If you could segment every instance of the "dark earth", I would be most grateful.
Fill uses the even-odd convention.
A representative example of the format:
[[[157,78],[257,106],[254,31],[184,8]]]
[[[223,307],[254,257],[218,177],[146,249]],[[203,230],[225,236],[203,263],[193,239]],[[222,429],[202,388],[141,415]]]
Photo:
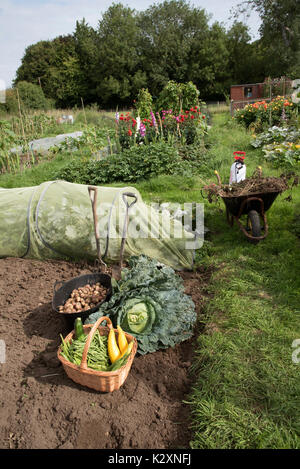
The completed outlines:
[[[190,406],[182,401],[187,400],[193,384],[193,378],[190,370],[195,346],[195,339],[199,331],[195,331],[195,337],[174,347],[142,356],[136,355],[128,377],[121,388],[111,393],[101,393],[77,384],[68,378],[56,355],[61,334],[65,337],[70,330],[64,318],[52,310],[53,287],[56,280],[66,281],[76,276],[91,272],[93,267],[62,261],[43,261],[14,258],[0,259],[0,287],[1,309],[0,339],[6,342],[6,362],[0,365],[1,384],[0,405],[0,448],[5,449],[55,449],[59,448],[78,449],[165,449],[188,448],[191,437],[191,421]],[[196,305],[197,313],[201,312],[207,279],[207,272],[181,272],[185,285],[185,292],[191,295]]]

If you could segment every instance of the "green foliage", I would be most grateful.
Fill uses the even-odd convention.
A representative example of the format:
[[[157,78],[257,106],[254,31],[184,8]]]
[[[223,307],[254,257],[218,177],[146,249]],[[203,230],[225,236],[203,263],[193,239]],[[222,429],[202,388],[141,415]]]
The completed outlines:
[[[46,110],[50,108],[52,103],[48,100],[45,96],[43,91],[40,86],[29,82],[24,81],[20,81],[17,85],[19,96],[21,111],[23,112],[29,110]],[[15,114],[19,112],[18,99],[17,92],[15,88],[6,91],[6,100],[5,104],[0,105],[0,107],[4,108],[7,112],[11,114]]]
[[[294,78],[298,78],[300,71],[299,55],[300,51],[299,45],[300,41],[300,3],[294,0],[244,0],[235,7],[237,18],[240,14],[245,15],[249,15],[249,11],[254,10],[259,14],[261,21],[260,31],[261,37],[260,41],[265,50],[264,58],[265,66],[265,76],[269,75],[274,76],[289,75],[293,75]]]
[[[51,41],[40,41],[26,48],[25,53],[21,65],[17,70],[15,84],[25,80],[34,84],[40,83],[46,97],[53,99],[56,105],[62,107],[71,106],[78,103],[83,90],[82,85],[84,78],[75,48],[75,41],[72,34],[67,36],[60,36]]]
[[[146,75],[141,71],[139,55],[139,30],[137,24],[136,16],[133,10],[120,4],[114,4],[107,9],[98,25],[97,36],[97,61],[94,72],[98,78],[95,87],[98,100],[106,106],[128,105],[137,96],[138,90],[146,85]]]
[[[130,107],[141,89],[148,89],[153,99],[153,109],[163,88],[170,82],[189,85],[180,94],[181,103],[178,105],[178,96],[173,96],[173,91],[169,89],[169,103],[166,97],[160,97],[164,102],[159,104],[159,108],[179,110],[197,104],[195,88],[200,91],[202,97],[206,99],[222,99],[232,83],[251,82],[261,81],[270,73],[265,65],[268,49],[259,40],[252,44],[247,26],[237,21],[227,32],[224,26],[216,22],[210,24],[210,18],[204,9],[194,7],[184,0],[171,0],[152,5],[144,11],[138,12],[119,3],[111,5],[103,14],[96,28],[89,26],[85,20],[77,21],[74,33],[47,41],[40,41],[27,47],[16,77],[16,83],[25,80],[36,85],[40,83],[46,97],[52,99],[57,107],[69,107],[81,104],[82,97],[85,104],[97,103],[102,108]]]
[[[130,257],[128,268],[123,269],[121,280],[115,285],[113,295],[109,301],[100,306],[99,311],[89,316],[86,323],[93,323],[102,315],[109,316],[115,327],[118,323],[124,330],[137,338],[138,344],[138,353],[143,354],[150,353],[173,346],[191,337],[196,320],[195,306],[190,296],[185,294],[183,281],[171,268],[159,265],[156,261],[143,256],[137,257]],[[136,306],[136,316],[146,318],[144,326],[140,332],[134,332],[127,321],[129,316],[133,319],[132,309]]]
[[[156,110],[158,111],[167,110],[171,109],[174,114],[178,114],[184,110],[194,106],[199,105],[199,92],[196,86],[192,82],[184,83],[177,83],[172,80],[168,82],[159,95],[156,105]]]
[[[99,185],[118,181],[133,182],[142,179],[147,179],[159,174],[171,174],[180,171],[182,161],[178,153],[173,146],[163,142],[159,142],[148,145],[141,145],[132,147],[129,149],[125,149],[122,153],[109,156],[99,161],[78,162],[76,163],[72,162],[66,166],[55,175],[55,179],[63,179],[70,182]]]
[[[255,148],[261,147],[266,144],[271,143],[280,143],[285,141],[292,142],[297,142],[300,138],[300,129],[274,126],[270,128],[265,132],[261,133],[258,135],[253,135],[253,139],[251,145]]]
[[[142,118],[140,119],[148,118],[152,109],[153,105],[153,102],[152,97],[148,89],[147,88],[145,89],[143,88],[139,90],[139,91],[135,105],[138,115]]]
[[[262,150],[266,159],[272,163],[274,167],[285,167],[300,168],[300,139],[298,144],[286,141],[281,143],[275,143],[264,145]]]

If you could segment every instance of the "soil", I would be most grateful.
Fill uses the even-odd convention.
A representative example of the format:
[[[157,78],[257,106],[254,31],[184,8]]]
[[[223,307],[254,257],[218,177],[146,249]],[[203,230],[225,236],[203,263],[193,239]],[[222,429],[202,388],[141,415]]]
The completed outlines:
[[[0,447],[15,449],[55,449],[59,448],[90,449],[163,449],[188,448],[191,437],[190,407],[182,401],[188,398],[193,381],[190,369],[195,343],[193,338],[174,347],[142,356],[136,355],[128,377],[121,388],[111,393],[101,393],[79,385],[69,379],[56,356],[61,334],[65,337],[70,330],[64,318],[52,310],[53,287],[56,280],[66,281],[78,275],[89,273],[93,270],[89,266],[60,261],[43,261],[13,258],[0,259],[0,287],[1,309],[0,339],[6,342],[6,360],[0,367],[1,384],[0,411]],[[191,295],[196,305],[197,313],[201,312],[209,272],[182,272],[187,294]]]

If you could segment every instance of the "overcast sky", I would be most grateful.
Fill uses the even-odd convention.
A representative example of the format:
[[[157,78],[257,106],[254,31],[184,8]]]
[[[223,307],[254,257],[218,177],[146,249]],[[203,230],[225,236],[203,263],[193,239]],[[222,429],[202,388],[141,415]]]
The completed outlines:
[[[10,87],[17,69],[20,65],[26,47],[41,40],[48,40],[60,35],[72,33],[75,29],[76,20],[80,20],[84,17],[91,26],[96,27],[102,15],[113,2],[108,0],[0,0],[0,81],[4,80],[6,87]],[[226,27],[231,25],[229,18],[231,8],[237,5],[241,1],[225,0],[190,0],[189,5],[204,8],[206,12],[212,14],[212,21],[223,22]],[[137,10],[145,10],[151,5],[163,2],[152,0],[133,0],[121,1],[115,0],[114,3],[119,3]],[[257,14],[252,13],[249,19],[244,19],[250,27],[250,32],[254,40],[258,37],[258,30],[260,22]]]

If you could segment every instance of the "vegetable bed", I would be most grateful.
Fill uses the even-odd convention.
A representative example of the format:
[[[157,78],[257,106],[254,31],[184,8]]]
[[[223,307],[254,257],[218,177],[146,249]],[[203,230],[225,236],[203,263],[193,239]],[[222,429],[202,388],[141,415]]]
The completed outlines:
[[[8,258],[0,260],[0,280],[1,314],[0,337],[6,344],[6,363],[0,365],[0,448],[50,448],[156,448],[188,448],[191,437],[189,406],[182,401],[189,395],[192,382],[190,367],[192,361],[194,337],[172,347],[152,353],[136,356],[127,380],[121,388],[111,393],[103,394],[76,384],[67,377],[56,355],[61,341],[60,334],[65,337],[69,330],[63,317],[53,312],[51,304],[55,280],[66,281],[78,275],[90,273],[89,267],[60,261],[47,262],[25,259]],[[191,295],[199,315],[205,289],[205,273],[182,273],[186,293]]]

